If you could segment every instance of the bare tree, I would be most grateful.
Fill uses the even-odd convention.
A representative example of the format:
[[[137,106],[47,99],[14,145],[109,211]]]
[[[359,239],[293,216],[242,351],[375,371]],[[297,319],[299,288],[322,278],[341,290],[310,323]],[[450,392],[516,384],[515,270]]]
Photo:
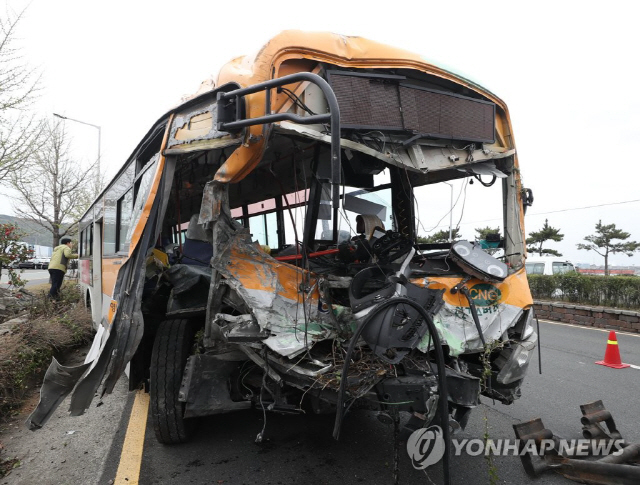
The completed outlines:
[[[75,226],[80,216],[91,202],[94,188],[92,175],[95,165],[83,170],[69,155],[69,143],[63,125],[59,123],[52,124],[46,123],[44,130],[44,142],[29,159],[28,163],[22,170],[11,172],[11,185],[19,194],[18,200],[14,207],[16,214],[38,224],[51,233],[54,248],[58,245],[61,237],[74,234],[77,228]]]
[[[24,10],[19,13],[7,10],[5,18],[0,18],[0,183],[7,182],[12,174],[22,168],[28,161],[34,150],[38,149],[42,141],[41,137],[43,126],[34,116],[26,114],[39,91],[40,77],[39,73],[28,65],[21,55],[21,49],[16,46],[16,37],[18,25],[24,14]]]

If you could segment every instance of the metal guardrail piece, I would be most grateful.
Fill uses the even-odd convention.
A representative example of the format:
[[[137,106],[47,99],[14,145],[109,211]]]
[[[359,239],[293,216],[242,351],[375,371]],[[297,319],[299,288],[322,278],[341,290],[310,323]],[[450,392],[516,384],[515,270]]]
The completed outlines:
[[[604,422],[608,429],[608,435],[610,439],[622,439],[621,435],[617,429],[611,413],[605,409],[601,400],[579,406],[583,415],[581,422],[583,426],[583,436],[588,439],[595,438],[597,437],[592,434],[594,429],[599,429],[600,433],[605,433],[600,424],[602,422]],[[601,438],[605,438],[602,436],[596,436]]]
[[[583,431],[583,437],[589,440],[588,455],[577,459],[580,450],[561,445],[560,441],[550,430],[545,428],[540,417],[524,423],[513,425],[516,436],[519,441],[519,454],[526,472],[532,477],[536,477],[548,470],[553,470],[571,480],[596,485],[640,485],[640,444],[629,444],[624,442],[610,412],[605,409],[602,401],[595,401],[581,406]],[[594,453],[601,452],[605,450],[610,453],[596,460]],[[527,445],[533,441],[535,446]],[[606,430],[601,424],[606,424]]]

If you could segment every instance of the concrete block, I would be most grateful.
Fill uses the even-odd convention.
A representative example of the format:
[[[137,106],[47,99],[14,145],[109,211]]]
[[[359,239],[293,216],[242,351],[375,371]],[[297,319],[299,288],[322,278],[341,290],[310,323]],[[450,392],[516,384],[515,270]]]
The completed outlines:
[[[630,316],[640,317],[640,313],[638,312],[625,310],[621,310],[621,315]]]
[[[604,308],[604,312],[610,314],[620,315],[622,310],[610,308]]]
[[[624,314],[623,314],[619,316],[619,320],[622,321],[633,323],[640,321],[640,317],[639,319],[638,316],[631,316]]]

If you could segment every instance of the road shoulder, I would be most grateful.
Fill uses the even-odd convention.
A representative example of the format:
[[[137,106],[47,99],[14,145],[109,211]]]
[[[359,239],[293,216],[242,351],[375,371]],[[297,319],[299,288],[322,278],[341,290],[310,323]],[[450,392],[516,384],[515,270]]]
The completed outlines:
[[[123,376],[118,382],[112,394],[105,396],[103,402],[95,398],[89,410],[83,416],[71,417],[68,413],[68,399],[57,409],[47,424],[40,430],[34,432],[27,429],[23,423],[37,402],[36,398],[31,400],[20,415],[4,426],[0,438],[5,448],[3,454],[5,458],[17,457],[21,464],[6,477],[0,480],[0,485],[54,485],[70,483],[98,484],[108,461],[113,443],[118,441],[125,432],[129,406],[127,378]]]

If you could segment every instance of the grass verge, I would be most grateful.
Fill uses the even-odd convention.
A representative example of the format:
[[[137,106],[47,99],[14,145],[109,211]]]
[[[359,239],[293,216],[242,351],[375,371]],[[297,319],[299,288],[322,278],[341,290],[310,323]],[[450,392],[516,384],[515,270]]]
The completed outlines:
[[[18,410],[31,389],[40,385],[42,377],[50,363],[53,356],[60,357],[72,349],[88,342],[92,336],[91,316],[85,307],[78,285],[67,281],[61,289],[61,299],[58,303],[49,300],[44,292],[34,293],[29,309],[19,315],[23,320],[12,327],[11,332],[0,337],[0,422]]]

